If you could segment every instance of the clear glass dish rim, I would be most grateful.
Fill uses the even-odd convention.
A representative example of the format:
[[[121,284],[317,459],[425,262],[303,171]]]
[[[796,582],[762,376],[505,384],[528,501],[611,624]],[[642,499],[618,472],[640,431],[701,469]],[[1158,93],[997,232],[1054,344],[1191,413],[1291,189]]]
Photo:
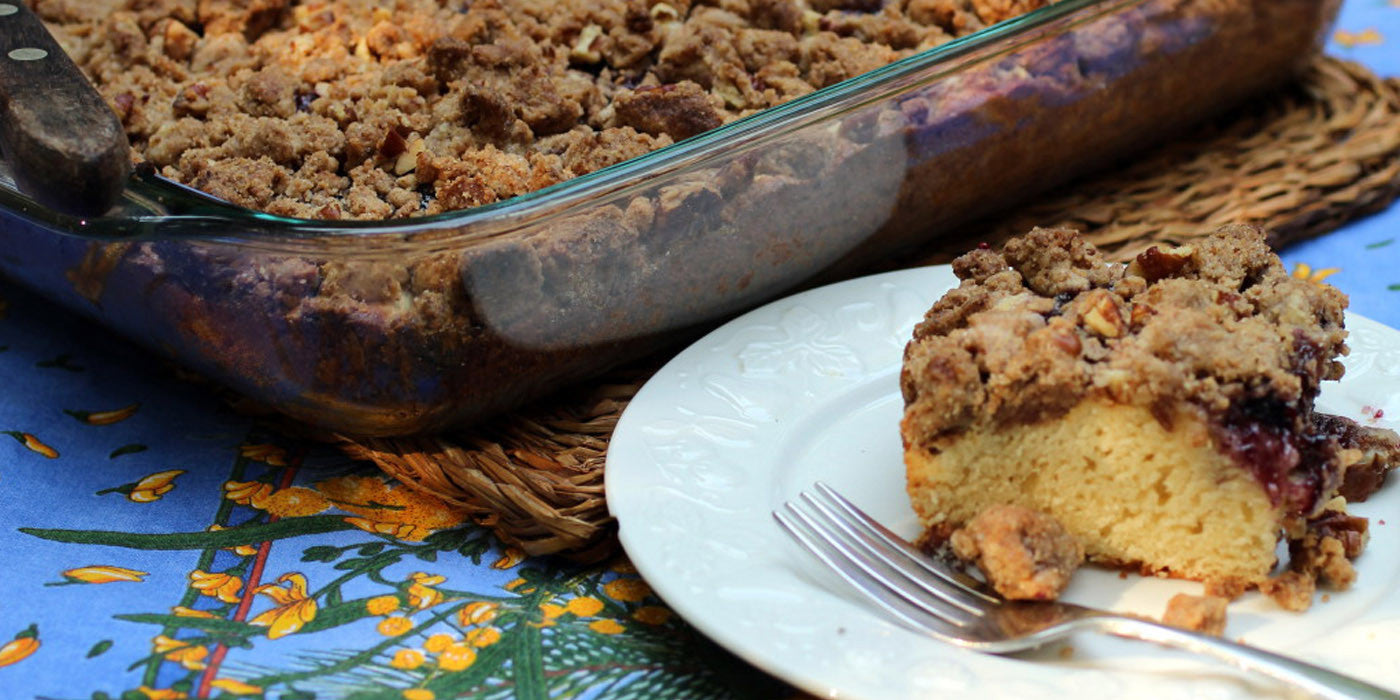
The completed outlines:
[[[848,109],[886,97],[878,89],[918,75],[926,82],[942,77],[930,71],[937,66],[1034,31],[1089,8],[1097,8],[1094,18],[1147,0],[1062,0],[1019,16],[676,143],[587,174],[491,204],[424,217],[371,220],[313,220],[275,215],[235,205],[149,173],[132,176],[127,197],[148,202],[178,201],[187,213],[109,216],[82,220],[44,208],[9,186],[0,186],[0,214],[20,215],[56,232],[88,239],[205,242],[277,249],[284,243],[304,253],[304,244],[334,237],[351,241],[377,237],[401,237],[454,230],[451,243],[463,243],[475,239],[473,225],[524,219],[565,208],[607,193],[658,178],[672,169],[765,136],[799,128],[808,122],[802,118],[829,109]],[[440,245],[448,241],[438,237],[433,242]]]

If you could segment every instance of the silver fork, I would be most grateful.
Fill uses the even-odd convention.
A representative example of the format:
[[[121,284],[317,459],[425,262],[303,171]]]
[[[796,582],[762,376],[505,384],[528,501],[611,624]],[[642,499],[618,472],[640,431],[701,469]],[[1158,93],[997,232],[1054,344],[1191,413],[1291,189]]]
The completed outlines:
[[[976,581],[922,552],[877,522],[824,483],[819,483],[773,514],[781,526],[836,573],[911,629],[957,646],[998,655],[1035,648],[1083,629],[1152,642],[1207,655],[1244,669],[1259,672],[1323,698],[1400,698],[1395,693],[1335,672],[1257,648],[1160,624],[1152,621],[1068,603],[1008,601],[978,590]]]

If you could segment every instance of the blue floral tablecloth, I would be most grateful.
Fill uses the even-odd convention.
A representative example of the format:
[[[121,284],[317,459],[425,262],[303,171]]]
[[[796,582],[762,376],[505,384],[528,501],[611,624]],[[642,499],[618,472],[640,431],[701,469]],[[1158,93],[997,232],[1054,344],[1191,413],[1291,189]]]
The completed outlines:
[[[784,688],[700,638],[657,599],[623,559],[593,569],[522,557],[443,504],[396,485],[366,465],[262,431],[256,422],[223,407],[206,388],[152,362],[143,352],[11,285],[0,283],[0,552],[0,695],[9,698],[173,700],[186,697],[369,698],[428,700],[466,694],[488,697],[774,697]],[[1295,274],[1332,283],[1350,295],[1353,311],[1400,328],[1400,205],[1282,253]],[[1400,0],[1349,0],[1329,49],[1388,75],[1400,75]]]

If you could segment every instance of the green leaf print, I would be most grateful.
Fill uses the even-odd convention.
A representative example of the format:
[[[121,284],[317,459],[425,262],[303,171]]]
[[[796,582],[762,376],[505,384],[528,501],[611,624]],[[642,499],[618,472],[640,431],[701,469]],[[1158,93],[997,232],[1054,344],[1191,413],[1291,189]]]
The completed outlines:
[[[69,543],[113,546],[147,550],[184,550],[222,548],[254,544],[303,535],[356,529],[344,520],[344,516],[332,515],[319,515],[280,520],[276,522],[241,526],[211,532],[163,533],[156,534],[117,532],[113,531],[19,528],[20,532],[46,540]]]

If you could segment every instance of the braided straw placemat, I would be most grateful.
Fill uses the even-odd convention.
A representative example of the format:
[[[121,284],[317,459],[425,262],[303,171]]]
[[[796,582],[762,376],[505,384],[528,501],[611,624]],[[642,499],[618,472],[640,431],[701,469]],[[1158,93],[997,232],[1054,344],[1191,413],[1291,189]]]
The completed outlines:
[[[1381,209],[1400,193],[1400,79],[1381,79],[1358,65],[1322,57],[1296,86],[1252,104],[1121,169],[1045,197],[984,228],[972,227],[956,248],[935,245],[912,258],[920,265],[947,262],[980,239],[995,243],[1039,224],[1077,228],[1113,259],[1126,260],[1156,243],[1179,244],[1228,223],[1255,222],[1273,230],[1278,245],[1332,230],[1347,220]],[[421,489],[460,506],[507,542],[530,554],[562,553],[586,561],[606,556],[616,546],[602,486],[608,440],[624,407],[662,360],[657,357],[494,421],[455,435],[338,441],[350,457],[371,461],[413,488]],[[911,257],[889,265],[907,265]]]

